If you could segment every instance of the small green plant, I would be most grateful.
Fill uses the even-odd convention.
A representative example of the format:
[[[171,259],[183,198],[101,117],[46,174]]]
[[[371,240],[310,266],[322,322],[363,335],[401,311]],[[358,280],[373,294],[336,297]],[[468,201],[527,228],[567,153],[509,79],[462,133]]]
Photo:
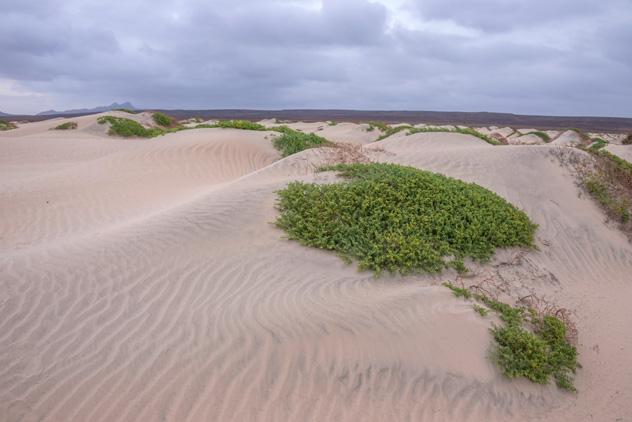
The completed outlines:
[[[487,309],[475,303],[472,308],[484,318],[492,310],[498,314],[503,324],[499,326],[495,326],[490,330],[496,345],[490,356],[508,378],[524,377],[536,383],[547,384],[552,377],[558,387],[570,391],[576,391],[573,382],[573,375],[580,366],[577,360],[577,350],[568,340],[567,327],[563,321],[554,315],[540,314],[533,309],[515,307],[488,297],[482,294],[474,294],[465,288],[459,288],[449,283],[443,283],[446,287],[450,288],[456,296],[479,301],[487,306]]]
[[[609,214],[624,224],[630,221],[630,203],[624,198],[613,195],[605,182],[597,175],[593,174],[585,179],[584,182],[586,189],[594,199],[606,209]]]
[[[400,126],[391,127],[393,126],[388,126],[386,130],[384,130],[382,134],[377,140],[378,141],[382,140],[402,131],[407,130],[413,129],[413,127],[409,125],[398,125]]]
[[[108,116],[102,116],[97,120],[99,124],[103,124],[110,123],[110,128],[108,132],[111,135],[125,137],[133,137],[150,138],[165,134],[165,130],[158,128],[147,129],[139,123],[131,119]]]
[[[526,134],[527,135],[533,135],[537,136],[543,140],[544,142],[549,143],[551,140],[550,136],[545,132],[541,131],[533,131]]]
[[[172,118],[161,112],[154,112],[152,115],[154,122],[160,126],[165,127],[169,127],[173,126],[174,122]]]
[[[384,122],[380,121],[369,121],[367,131],[372,131],[376,129],[377,129],[382,132],[386,132],[389,128],[389,125]]]
[[[116,109],[111,110],[113,111],[117,111],[124,112],[130,114],[138,114],[139,112],[140,111],[133,110],[126,108],[118,108]]]
[[[474,136],[490,144],[495,145],[501,145],[501,142],[494,138],[490,136],[484,134],[474,129],[470,128],[466,128],[458,127],[454,129],[439,127],[425,126],[427,127],[414,127],[409,129],[409,134],[422,133],[442,132],[453,133],[457,133]]]
[[[594,138],[592,143],[589,148],[593,151],[597,151],[603,148],[608,145],[608,142],[601,138]]]
[[[476,304],[474,304],[473,307],[474,311],[478,313],[480,316],[484,317],[488,315],[489,314],[489,310],[486,308]]]
[[[282,134],[274,139],[273,140],[273,144],[276,149],[280,151],[282,156],[285,157],[307,149],[334,145],[326,139],[315,134],[311,133],[308,134],[292,130],[286,127],[275,128]]]
[[[16,125],[11,122],[2,120],[0,120],[0,131],[4,131],[14,129],[16,128]]]
[[[195,126],[198,128],[229,128],[247,130],[261,131],[270,130],[264,126],[258,123],[253,122],[246,120],[220,120],[213,124],[202,124]]]
[[[339,123],[335,121],[329,121],[328,124],[328,126],[335,126]]]
[[[279,192],[279,208],[281,212],[276,224],[287,232],[290,238],[310,246],[335,251],[345,260],[359,259],[360,269],[372,270],[378,275],[383,271],[405,274],[420,272],[437,273],[448,267],[456,268],[467,257],[480,261],[487,261],[498,247],[521,246],[532,246],[536,227],[525,214],[494,193],[476,184],[470,184],[438,174],[393,164],[370,163],[366,164],[342,164],[321,169],[335,171],[347,181],[334,184],[308,184],[295,181]]]
[[[77,129],[78,125],[77,123],[73,121],[69,121],[61,124],[55,127],[54,130],[70,130]]]

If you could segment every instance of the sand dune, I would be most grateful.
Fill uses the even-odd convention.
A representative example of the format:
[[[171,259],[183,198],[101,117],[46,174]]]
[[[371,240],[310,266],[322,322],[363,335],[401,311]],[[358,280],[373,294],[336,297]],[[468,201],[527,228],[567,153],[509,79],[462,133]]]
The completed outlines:
[[[588,198],[581,195],[571,174],[555,156],[556,144],[494,147],[472,136],[452,133],[398,134],[370,144],[378,135],[352,124],[301,126],[336,141],[362,144],[373,160],[402,163],[485,185],[521,208],[539,225],[536,251],[507,250],[499,252],[491,264],[473,267],[473,281],[491,276],[503,278],[512,294],[535,292],[575,311],[582,369],[577,376],[578,395],[560,392],[556,387],[505,379],[487,358],[492,320],[479,317],[467,302],[456,299],[439,283],[457,278],[453,271],[440,276],[374,277],[345,264],[334,255],[286,241],[274,225],[276,192],[291,180],[328,181],[332,176],[312,171],[330,154],[326,149],[310,150],[282,159],[270,144],[270,133],[219,129],[196,129],[147,140],[123,140],[97,134],[95,116],[78,117],[79,130],[68,132],[49,131],[60,120],[33,123],[0,135],[0,191],[3,214],[0,231],[0,421],[29,421],[372,420],[570,421],[632,419],[631,285],[632,248],[624,235],[604,222],[603,212]]]

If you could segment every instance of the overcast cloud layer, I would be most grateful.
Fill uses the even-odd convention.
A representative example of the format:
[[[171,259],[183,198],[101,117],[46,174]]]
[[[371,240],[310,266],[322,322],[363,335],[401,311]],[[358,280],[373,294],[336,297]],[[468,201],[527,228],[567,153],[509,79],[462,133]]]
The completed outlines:
[[[0,14],[0,112],[32,113],[51,108],[89,107],[128,100],[140,108],[326,108],[491,111],[531,114],[632,116],[632,0],[276,0],[165,0],[112,2],[79,0],[4,0]]]

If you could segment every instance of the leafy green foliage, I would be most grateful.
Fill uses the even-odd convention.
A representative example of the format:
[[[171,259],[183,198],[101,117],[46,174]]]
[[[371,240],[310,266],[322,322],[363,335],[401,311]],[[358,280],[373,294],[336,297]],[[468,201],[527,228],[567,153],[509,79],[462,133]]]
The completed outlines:
[[[533,131],[526,134],[527,135],[535,135],[539,137],[545,142],[547,143],[551,141],[551,139],[549,135],[545,132],[541,131]]]
[[[597,151],[603,148],[608,145],[608,142],[601,138],[594,138],[592,143],[589,148],[593,151]]]
[[[264,131],[269,129],[262,125],[257,123],[246,120],[220,120],[213,124],[201,124],[196,126],[196,128],[229,128],[247,130]]]
[[[408,130],[413,129],[413,127],[409,125],[401,125],[393,127],[391,126],[387,126],[386,130],[384,130],[382,134],[377,140],[382,140],[404,130]]]
[[[0,131],[4,131],[14,129],[16,128],[16,125],[11,122],[2,120],[0,120]]]
[[[329,141],[315,134],[311,133],[308,134],[292,130],[286,127],[286,129],[281,129],[279,130],[282,134],[274,139],[273,142],[274,147],[281,152],[282,156],[285,157],[304,150],[306,149],[325,146],[332,145]]]
[[[294,182],[279,193],[279,208],[281,213],[275,223],[287,232],[290,239],[299,240],[302,244],[335,251],[347,261],[357,257],[361,269],[373,270],[378,274],[384,270],[406,274],[418,272],[438,273],[447,267],[453,267],[467,257],[480,261],[487,261],[498,247],[519,246],[531,246],[536,227],[525,214],[494,193],[476,184],[470,184],[438,174],[398,165],[373,163],[330,166],[323,170],[335,170],[348,181],[343,183],[322,185]]]
[[[488,315],[489,314],[489,310],[486,308],[476,304],[475,305],[474,303],[473,308],[480,316],[484,317]]]
[[[169,116],[161,112],[154,112],[152,115],[154,122],[160,126],[167,127],[173,126],[174,122],[172,118]]]
[[[108,116],[103,116],[98,118],[98,123],[101,124],[109,123],[111,125],[108,133],[111,135],[125,137],[134,137],[149,138],[158,136],[166,133],[165,130],[158,128],[147,129],[139,123],[131,119]]]
[[[621,222],[625,224],[630,220],[630,204],[625,198],[615,196],[611,193],[606,184],[598,175],[592,175],[584,180],[585,187],[592,197],[606,209],[608,213],[616,217]]]
[[[552,377],[556,382],[557,386],[568,391],[576,391],[572,381],[576,369],[580,366],[577,360],[577,350],[567,339],[567,328],[563,321],[553,315],[540,315],[532,309],[515,307],[488,297],[482,294],[472,294],[467,288],[459,288],[449,283],[443,283],[446,287],[450,288],[456,296],[479,301],[485,304],[487,308],[473,303],[474,310],[482,316],[486,316],[491,309],[499,315],[503,325],[492,327],[491,332],[496,344],[491,357],[498,365],[506,376],[511,378],[524,377],[536,383],[547,384]]]
[[[368,123],[369,127],[368,127],[367,131],[372,131],[376,129],[376,128],[382,132],[386,132],[389,128],[389,124],[388,126],[385,122],[379,121],[369,121]]]
[[[70,130],[77,129],[78,125],[77,123],[73,121],[68,121],[70,122],[66,122],[59,125],[54,128],[56,130]]]
[[[499,141],[490,136],[484,134],[472,128],[467,128],[457,127],[454,129],[439,127],[435,127],[428,126],[424,127],[414,127],[409,129],[409,134],[422,133],[440,132],[457,133],[474,136],[490,144],[495,145],[502,145]]]

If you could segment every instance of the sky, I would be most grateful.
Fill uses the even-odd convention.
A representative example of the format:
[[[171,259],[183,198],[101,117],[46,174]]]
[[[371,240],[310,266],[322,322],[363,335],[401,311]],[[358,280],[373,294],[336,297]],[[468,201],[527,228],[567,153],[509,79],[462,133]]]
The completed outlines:
[[[101,1],[79,0],[2,0],[0,23],[0,111],[16,114],[89,107],[130,100],[136,107],[173,109],[252,108],[264,109],[309,108],[383,110],[483,111],[551,115],[632,117],[632,0],[151,0]]]

